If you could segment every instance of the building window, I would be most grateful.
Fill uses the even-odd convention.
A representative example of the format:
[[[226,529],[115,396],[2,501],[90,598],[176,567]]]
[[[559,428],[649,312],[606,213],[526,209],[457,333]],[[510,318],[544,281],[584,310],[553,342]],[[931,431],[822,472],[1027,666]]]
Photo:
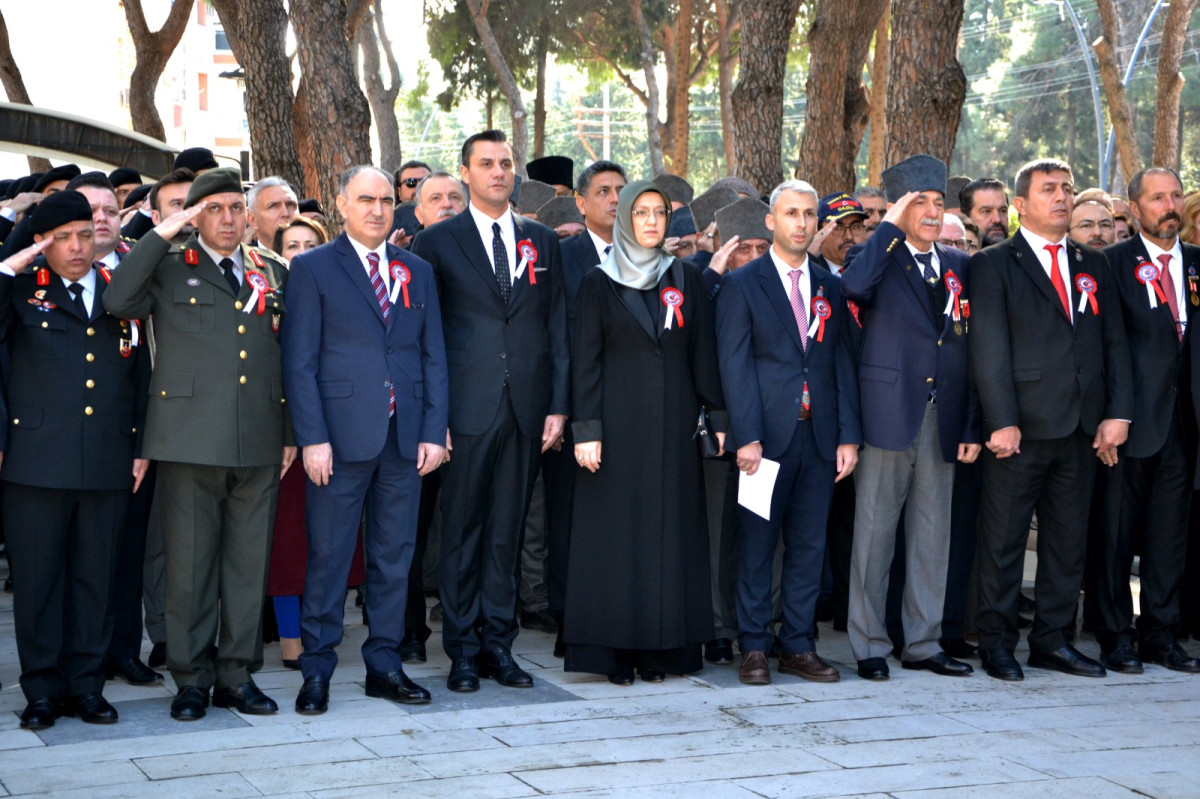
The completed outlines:
[[[223,28],[218,28],[214,30],[215,40],[215,48],[217,51],[230,52],[231,50],[228,40]]]
[[[198,73],[198,107],[200,111],[208,111],[208,84],[207,86],[208,77],[206,73]]]

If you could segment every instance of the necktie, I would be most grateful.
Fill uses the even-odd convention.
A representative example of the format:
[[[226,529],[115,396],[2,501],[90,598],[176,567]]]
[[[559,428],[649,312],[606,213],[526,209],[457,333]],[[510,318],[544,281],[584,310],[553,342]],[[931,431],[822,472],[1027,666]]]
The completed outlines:
[[[1161,265],[1160,282],[1167,299],[1167,304],[1175,321],[1177,338],[1182,341],[1183,329],[1181,325],[1175,286],[1169,266],[1172,257],[1170,253],[1163,253],[1157,257]]]
[[[808,324],[802,296],[799,286],[799,281],[803,273],[803,269],[795,269],[788,272],[792,283],[790,295],[790,301],[799,331],[802,347],[806,352],[808,341]]]
[[[240,293],[240,283],[234,271],[235,265],[231,259],[226,258],[221,260],[219,265],[222,270],[227,283],[228,283],[235,297]]]
[[[386,325],[390,315],[390,303],[384,282],[378,268],[380,259],[378,253],[370,251],[367,255],[369,278]],[[395,414],[395,404],[394,387],[389,379],[388,385],[389,391],[389,417]]]
[[[84,288],[80,283],[73,283],[68,286],[68,289],[73,296],[73,301],[74,305],[84,319],[91,319],[82,297]]]
[[[922,266],[922,272],[924,280],[931,284],[935,284],[938,279],[938,275],[932,264],[933,252],[919,253],[914,254],[916,259]]]
[[[496,276],[497,281],[502,298],[507,306],[511,296],[511,283],[507,253],[498,223],[493,223],[492,227],[494,235],[492,244]]]
[[[610,244],[605,246],[603,254],[603,259],[601,260],[606,260],[612,249],[612,245]]]
[[[1051,281],[1058,295],[1068,319],[1071,320],[1071,313],[1070,302],[1064,281],[1060,272],[1058,260],[1058,252],[1061,247],[1059,244],[1046,244],[1045,249],[1049,251],[1051,256]]]

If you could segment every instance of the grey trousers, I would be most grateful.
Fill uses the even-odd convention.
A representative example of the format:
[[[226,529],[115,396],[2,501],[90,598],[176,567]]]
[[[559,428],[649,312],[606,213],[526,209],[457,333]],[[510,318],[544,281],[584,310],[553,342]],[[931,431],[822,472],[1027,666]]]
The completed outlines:
[[[940,450],[936,404],[929,404],[916,441],[905,451],[884,450],[868,444],[863,448],[855,475],[857,493],[849,591],[848,634],[855,659],[884,658],[893,650],[884,622],[889,573],[895,548],[897,526],[902,509],[904,513],[906,582],[900,615],[906,640],[901,660],[925,660],[941,651],[939,640],[947,576],[954,473],[954,464],[945,462]]]

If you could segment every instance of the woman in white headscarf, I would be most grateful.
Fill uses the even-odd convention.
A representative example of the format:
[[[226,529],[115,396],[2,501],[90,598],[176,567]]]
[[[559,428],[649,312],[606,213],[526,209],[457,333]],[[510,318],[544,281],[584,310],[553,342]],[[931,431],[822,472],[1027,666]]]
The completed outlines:
[[[693,436],[701,406],[706,407],[715,430],[724,431],[725,416],[717,366],[713,313],[698,270],[662,250],[670,218],[671,200],[649,180],[630,184],[620,193],[613,247],[606,261],[586,275],[580,287],[573,343],[573,428],[576,458],[582,468],[575,490],[564,625],[565,670],[604,674],[615,684],[631,685],[636,670],[645,681],[660,682],[666,673],[685,674],[702,668],[701,645],[714,637],[701,459]]]

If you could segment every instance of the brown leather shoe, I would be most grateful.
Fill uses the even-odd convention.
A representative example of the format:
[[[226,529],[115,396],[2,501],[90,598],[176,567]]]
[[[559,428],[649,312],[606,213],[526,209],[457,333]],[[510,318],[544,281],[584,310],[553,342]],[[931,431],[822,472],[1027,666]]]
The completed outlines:
[[[837,669],[827,663],[814,651],[810,651],[793,655],[781,654],[779,660],[779,672],[800,677],[811,681],[822,682],[835,682],[840,680],[840,674]]]
[[[739,672],[739,679],[743,684],[752,685],[768,685],[771,681],[769,666],[765,651],[754,650],[744,654]]]

